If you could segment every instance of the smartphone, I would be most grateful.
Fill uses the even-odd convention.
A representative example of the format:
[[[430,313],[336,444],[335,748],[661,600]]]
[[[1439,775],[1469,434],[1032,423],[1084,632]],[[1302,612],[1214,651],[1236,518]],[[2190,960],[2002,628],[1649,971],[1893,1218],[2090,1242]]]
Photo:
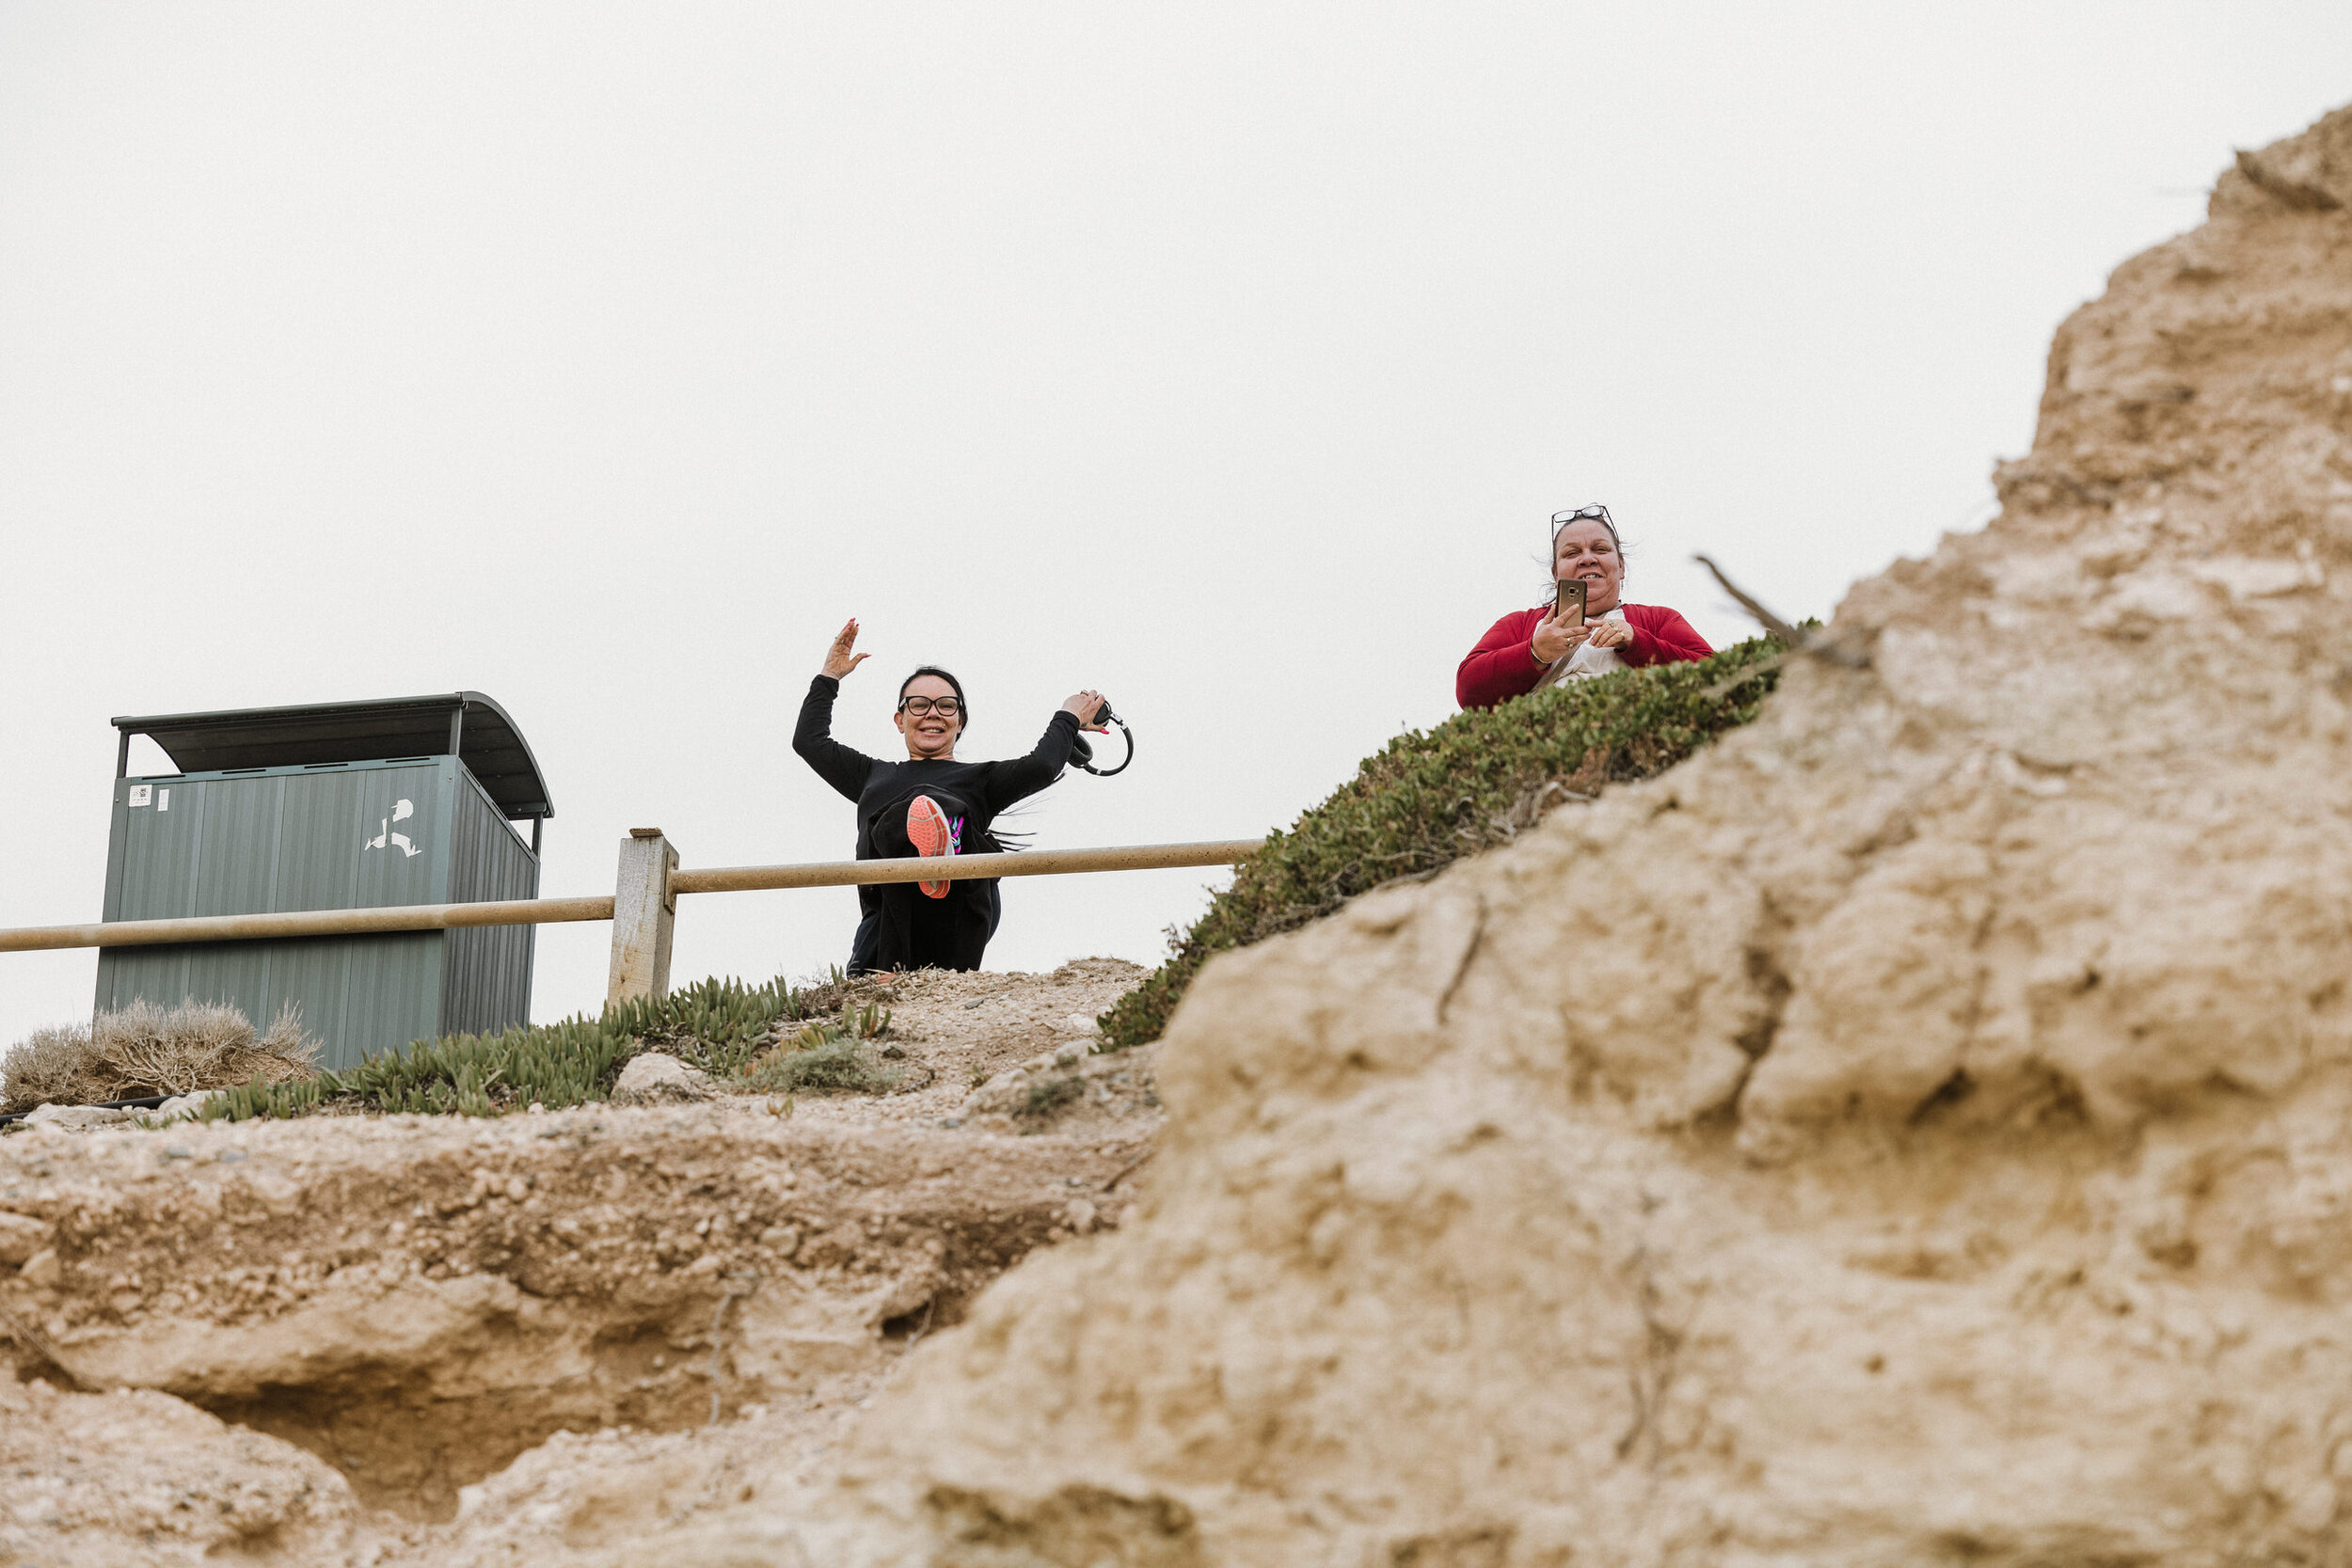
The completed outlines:
[[[1556,582],[1557,594],[1555,606],[1555,617],[1567,625],[1579,626],[1585,625],[1587,579],[1579,578],[1561,580]]]

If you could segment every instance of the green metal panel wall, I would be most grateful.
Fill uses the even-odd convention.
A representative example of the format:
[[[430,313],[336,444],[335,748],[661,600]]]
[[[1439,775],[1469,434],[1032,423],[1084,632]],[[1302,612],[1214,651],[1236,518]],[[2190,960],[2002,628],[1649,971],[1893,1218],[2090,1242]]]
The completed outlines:
[[[442,1026],[445,1033],[489,1033],[528,1021],[536,928],[527,926],[459,928],[447,933],[442,998]],[[454,903],[536,897],[539,862],[470,774],[461,770],[457,776],[450,838],[452,856],[448,898]]]
[[[112,920],[437,903],[478,895],[451,890],[462,864],[468,887],[500,885],[493,896],[531,896],[537,865],[453,757],[436,758],[118,782],[104,918]],[[527,927],[517,961],[511,942],[462,959],[469,979],[453,987],[453,933],[435,932],[103,950],[96,1006],[118,1008],[138,996],[167,1006],[187,998],[232,1003],[262,1025],[286,1003],[299,1006],[306,1028],[325,1040],[325,1064],[347,1067],[371,1053],[487,1021],[516,1022],[528,1013],[530,950]],[[446,1016],[453,1001],[473,1022],[453,1025]],[[521,870],[493,836],[522,851]],[[150,786],[147,804],[128,803],[139,784]]]

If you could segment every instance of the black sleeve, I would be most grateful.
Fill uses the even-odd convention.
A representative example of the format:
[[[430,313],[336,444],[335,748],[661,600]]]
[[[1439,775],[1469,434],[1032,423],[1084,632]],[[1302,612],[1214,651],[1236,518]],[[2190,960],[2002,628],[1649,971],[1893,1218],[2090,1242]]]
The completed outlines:
[[[875,760],[834,740],[830,735],[831,710],[840,684],[836,678],[821,674],[815,676],[801,710],[792,748],[821,778],[852,802],[857,801],[875,765]]]
[[[1065,710],[1056,710],[1039,744],[1025,757],[994,762],[984,789],[986,803],[991,812],[998,811],[1055,783],[1068,760],[1078,727],[1076,716]]]

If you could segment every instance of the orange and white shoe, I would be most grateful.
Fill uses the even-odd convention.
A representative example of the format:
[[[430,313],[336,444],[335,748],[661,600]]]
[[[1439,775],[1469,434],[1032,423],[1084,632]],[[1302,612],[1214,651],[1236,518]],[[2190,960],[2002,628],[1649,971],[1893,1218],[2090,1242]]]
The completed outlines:
[[[954,855],[955,847],[951,828],[943,810],[928,795],[916,795],[909,804],[906,825],[907,836],[920,857]],[[946,880],[925,880],[917,885],[926,896],[940,898],[946,896],[951,883]]]

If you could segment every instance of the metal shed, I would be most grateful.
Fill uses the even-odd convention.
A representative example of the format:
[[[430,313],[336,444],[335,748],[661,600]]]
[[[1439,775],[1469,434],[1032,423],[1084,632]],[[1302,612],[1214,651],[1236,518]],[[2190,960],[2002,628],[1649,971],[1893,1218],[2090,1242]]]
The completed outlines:
[[[532,898],[538,894],[540,825],[553,814],[550,798],[529,747],[505,711],[479,691],[406,698],[113,720],[119,733],[104,907],[107,921]],[[115,1009],[139,998],[167,1006],[189,998],[235,1004],[263,1028],[284,1003],[297,1005],[307,1029],[325,1040],[324,1065],[340,1068],[420,1038],[501,1028],[529,1019],[534,928],[516,926],[364,935],[103,949],[95,1005]],[[130,738],[144,733],[183,770],[170,776],[127,777]],[[532,821],[528,842],[512,823]]]

